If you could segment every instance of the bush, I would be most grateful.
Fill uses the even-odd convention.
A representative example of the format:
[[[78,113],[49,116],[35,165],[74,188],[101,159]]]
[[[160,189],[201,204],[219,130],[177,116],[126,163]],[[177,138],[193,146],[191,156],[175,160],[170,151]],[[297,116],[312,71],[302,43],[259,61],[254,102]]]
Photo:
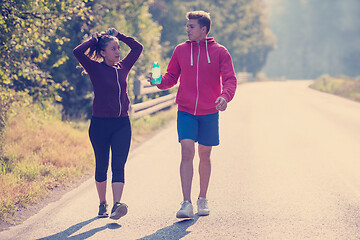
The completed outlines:
[[[351,78],[346,76],[333,77],[328,75],[323,75],[314,82],[310,87],[314,89],[344,97],[350,99],[357,101],[360,101],[360,77],[355,78]]]

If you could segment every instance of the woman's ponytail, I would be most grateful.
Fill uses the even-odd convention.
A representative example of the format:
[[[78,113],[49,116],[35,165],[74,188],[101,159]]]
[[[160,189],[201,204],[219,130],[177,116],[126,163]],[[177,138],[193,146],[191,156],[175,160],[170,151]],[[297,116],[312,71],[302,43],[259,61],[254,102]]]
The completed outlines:
[[[85,54],[91,59],[98,62],[102,62],[103,60],[103,56],[101,55],[101,51],[104,51],[109,42],[113,40],[118,41],[118,39],[117,38],[104,33],[101,33],[98,38],[98,40],[96,44],[90,47],[86,53]]]

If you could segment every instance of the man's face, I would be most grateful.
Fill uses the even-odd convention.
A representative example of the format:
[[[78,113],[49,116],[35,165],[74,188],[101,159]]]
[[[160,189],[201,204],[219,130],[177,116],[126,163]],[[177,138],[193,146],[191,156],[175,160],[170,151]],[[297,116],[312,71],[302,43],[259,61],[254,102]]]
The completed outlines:
[[[188,35],[188,39],[191,41],[199,41],[203,40],[206,36],[206,28],[205,26],[201,27],[200,26],[197,19],[189,19],[186,26],[186,30]]]

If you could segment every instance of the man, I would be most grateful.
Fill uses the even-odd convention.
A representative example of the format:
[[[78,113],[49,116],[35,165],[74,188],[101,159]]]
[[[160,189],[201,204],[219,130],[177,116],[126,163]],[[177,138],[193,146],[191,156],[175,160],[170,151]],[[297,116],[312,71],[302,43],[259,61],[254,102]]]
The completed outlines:
[[[189,40],[177,46],[174,51],[168,66],[166,74],[161,78],[161,82],[157,87],[162,90],[170,88],[177,84],[178,78],[181,77],[176,99],[178,106],[177,126],[179,141],[181,145],[181,158],[180,171],[183,199],[180,210],[176,214],[176,218],[190,218],[194,217],[193,208],[191,198],[191,189],[193,174],[193,161],[195,153],[195,142],[198,142],[198,152],[200,160],[199,166],[200,184],[200,191],[197,202],[198,212],[198,216],[205,216],[210,214],[206,197],[210,177],[211,169],[210,155],[213,146],[219,145],[219,134],[218,123],[219,115],[218,111],[224,111],[227,107],[227,103],[232,100],[235,93],[237,82],[234,71],[231,57],[226,48],[216,43],[214,39],[207,37],[210,29],[211,21],[209,13],[202,11],[193,11],[186,14],[188,21],[186,27]],[[151,73],[147,79],[151,84]]]

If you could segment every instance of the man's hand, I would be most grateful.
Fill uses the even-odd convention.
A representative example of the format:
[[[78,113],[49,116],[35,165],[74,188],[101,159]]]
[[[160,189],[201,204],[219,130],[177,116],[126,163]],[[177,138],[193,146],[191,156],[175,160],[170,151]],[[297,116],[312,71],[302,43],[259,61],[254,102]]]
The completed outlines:
[[[147,76],[147,80],[150,84],[152,86],[157,86],[154,84],[152,84],[152,72],[149,72],[149,75]]]
[[[226,99],[222,97],[218,97],[215,102],[217,105],[216,104],[216,109],[220,111],[225,111],[227,107],[227,103]]]

